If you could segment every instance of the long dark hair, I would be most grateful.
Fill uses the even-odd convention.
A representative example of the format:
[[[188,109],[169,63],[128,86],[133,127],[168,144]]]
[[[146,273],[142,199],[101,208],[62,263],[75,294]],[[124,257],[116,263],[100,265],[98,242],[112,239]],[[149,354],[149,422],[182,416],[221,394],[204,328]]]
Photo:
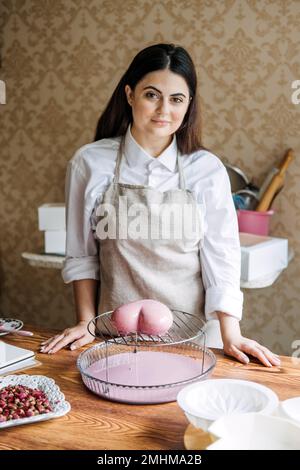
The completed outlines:
[[[154,71],[168,69],[184,78],[188,86],[191,98],[190,103],[182,124],[176,132],[177,145],[181,154],[189,154],[203,148],[201,134],[201,124],[199,99],[197,95],[197,77],[194,64],[188,52],[182,47],[171,44],[155,44],[144,49],[137,54],[127,70],[120,80],[107,105],[100,117],[96,128],[95,141],[100,139],[121,136],[125,134],[129,124],[133,121],[131,108],[127,101],[125,90],[125,85],[129,85],[133,91],[138,83],[147,74]]]

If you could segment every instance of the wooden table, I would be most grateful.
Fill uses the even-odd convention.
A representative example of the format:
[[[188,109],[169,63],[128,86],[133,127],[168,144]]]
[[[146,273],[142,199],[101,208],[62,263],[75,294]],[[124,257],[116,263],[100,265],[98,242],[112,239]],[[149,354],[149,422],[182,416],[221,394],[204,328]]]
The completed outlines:
[[[33,337],[24,337],[13,335],[8,335],[1,338],[10,343],[36,351],[37,359],[43,364],[23,372],[33,375],[45,375],[54,379],[72,406],[71,411],[63,417],[33,424],[8,428],[0,431],[0,449],[67,449],[128,450],[137,449],[144,450],[149,449],[180,450],[184,449],[183,438],[188,421],[176,402],[158,405],[128,405],[110,402],[91,393],[83,384],[76,366],[76,359],[80,351],[63,350],[53,355],[43,355],[38,352],[40,342],[52,335],[54,331],[30,328],[35,333]],[[223,356],[222,351],[214,351],[217,357],[217,364],[213,374],[213,378],[230,378],[252,380],[272,388],[278,395],[281,400],[300,395],[300,360],[295,358],[282,357],[282,367],[266,368],[258,363],[242,364]],[[25,329],[30,329],[27,324]]]

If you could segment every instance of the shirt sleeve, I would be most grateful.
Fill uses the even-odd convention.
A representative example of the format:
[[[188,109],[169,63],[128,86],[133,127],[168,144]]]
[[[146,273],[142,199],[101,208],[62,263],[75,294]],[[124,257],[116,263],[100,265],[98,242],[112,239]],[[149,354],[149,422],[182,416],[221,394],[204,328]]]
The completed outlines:
[[[69,283],[75,280],[86,279],[94,279],[99,280],[99,268],[98,243],[95,238],[92,230],[90,217],[91,215],[91,209],[86,202],[86,198],[88,178],[76,163],[70,161],[67,168],[65,190],[66,212],[66,257],[62,271],[62,277],[65,283]]]
[[[242,316],[243,298],[243,294],[240,289],[241,255],[237,218],[232,196],[229,178],[225,167],[221,164],[216,173],[216,178],[210,188],[205,191],[204,196],[204,205],[205,209],[204,222],[204,237],[200,249],[200,255],[202,270],[202,276],[204,287],[206,292],[205,305],[205,315],[207,320],[218,318],[217,317],[216,311],[221,311],[235,317],[240,320]]]

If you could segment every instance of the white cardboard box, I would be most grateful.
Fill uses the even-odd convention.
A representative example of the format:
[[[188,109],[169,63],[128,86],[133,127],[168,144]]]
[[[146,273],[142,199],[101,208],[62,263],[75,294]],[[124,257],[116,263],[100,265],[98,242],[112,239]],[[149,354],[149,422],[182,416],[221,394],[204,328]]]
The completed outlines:
[[[251,281],[262,277],[271,273],[285,269],[288,264],[288,239],[261,236],[240,232],[241,254],[241,280],[246,281]]]
[[[52,230],[50,231],[45,231],[44,233],[45,249],[45,253],[61,254],[63,255],[65,254],[66,238],[66,232],[65,230],[55,231],[57,230]]]
[[[65,218],[65,203],[50,203],[42,205],[38,209],[38,214],[39,230],[43,231],[48,230],[55,230],[62,231],[66,229]]]

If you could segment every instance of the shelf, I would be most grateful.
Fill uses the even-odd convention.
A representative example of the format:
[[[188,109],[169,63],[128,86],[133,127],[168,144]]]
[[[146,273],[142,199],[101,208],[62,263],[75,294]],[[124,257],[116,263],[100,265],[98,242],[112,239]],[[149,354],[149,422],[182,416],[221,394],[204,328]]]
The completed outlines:
[[[48,254],[38,254],[25,252],[21,255],[31,266],[36,267],[62,269],[65,258],[66,257],[62,255]],[[277,271],[267,275],[262,278],[249,281],[242,281],[241,279],[240,287],[245,289],[262,288],[270,286],[273,284],[283,271]],[[292,249],[289,249],[289,255],[288,260],[289,262],[294,258],[294,253]]]
[[[21,256],[24,259],[28,262],[28,264],[34,267],[51,268],[58,269],[62,269],[65,258],[66,257],[62,255],[48,254],[37,254],[33,253],[23,252]]]
[[[283,271],[276,271],[276,272],[269,274],[267,275],[269,276],[264,276],[263,278],[257,279],[250,281],[245,281],[241,280],[240,283],[240,287],[245,289],[262,288],[267,287],[273,284]]]

